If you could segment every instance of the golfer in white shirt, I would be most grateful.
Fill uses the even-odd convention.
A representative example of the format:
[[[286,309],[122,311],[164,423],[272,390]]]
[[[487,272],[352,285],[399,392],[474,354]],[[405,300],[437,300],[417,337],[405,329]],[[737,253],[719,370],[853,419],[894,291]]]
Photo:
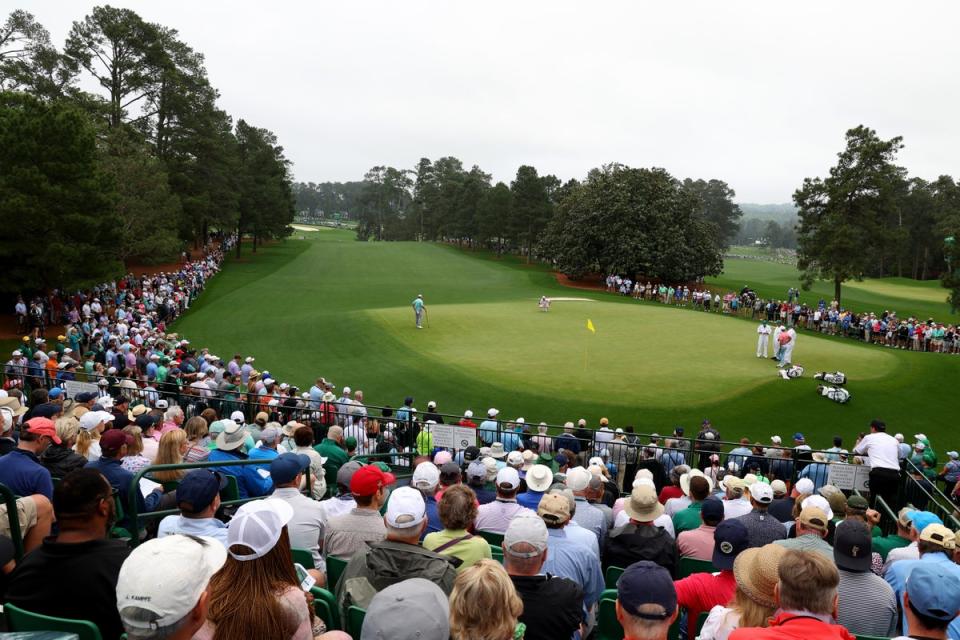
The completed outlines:
[[[772,331],[765,319],[757,329],[758,338],[757,343],[757,349],[756,354],[757,358],[768,358],[768,347]]]

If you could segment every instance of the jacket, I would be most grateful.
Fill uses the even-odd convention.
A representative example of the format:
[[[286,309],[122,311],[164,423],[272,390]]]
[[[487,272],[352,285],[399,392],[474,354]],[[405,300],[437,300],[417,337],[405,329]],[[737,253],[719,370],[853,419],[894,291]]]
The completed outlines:
[[[855,640],[855,636],[842,626],[834,624],[828,624],[816,618],[795,613],[781,612],[771,618],[769,628],[741,628],[733,631],[729,636],[729,640],[808,640],[812,639],[821,640]]]
[[[649,560],[667,569],[673,577],[677,577],[679,558],[676,544],[668,532],[660,527],[651,525],[637,525],[631,522],[611,532],[604,545],[603,558],[603,568],[605,572],[609,566],[626,567],[640,560]]]
[[[356,606],[367,609],[374,595],[385,588],[407,579],[417,577],[436,583],[448,597],[452,590],[456,576],[456,570],[451,558],[430,551],[420,546],[386,540],[379,542],[368,542],[366,548],[359,551],[352,557],[337,584],[337,600],[343,620],[350,606]]]
[[[71,472],[84,467],[87,462],[86,457],[78,454],[69,448],[60,445],[52,444],[44,452],[40,460],[43,465],[48,469],[52,477],[61,479]]]
[[[269,474],[269,466],[266,464],[262,466],[254,465],[212,467],[208,470],[235,476],[237,480],[239,494],[241,498],[259,497],[267,495],[272,489],[272,480]],[[233,451],[225,451],[215,448],[208,457],[208,462],[244,460],[249,459],[246,455]]]

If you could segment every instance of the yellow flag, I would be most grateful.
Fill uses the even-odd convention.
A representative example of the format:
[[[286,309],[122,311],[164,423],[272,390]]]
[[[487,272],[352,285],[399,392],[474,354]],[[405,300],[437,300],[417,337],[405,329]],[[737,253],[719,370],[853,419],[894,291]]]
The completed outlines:
[[[587,319],[586,328],[590,331],[595,334],[596,333],[596,329],[594,325],[590,319]]]

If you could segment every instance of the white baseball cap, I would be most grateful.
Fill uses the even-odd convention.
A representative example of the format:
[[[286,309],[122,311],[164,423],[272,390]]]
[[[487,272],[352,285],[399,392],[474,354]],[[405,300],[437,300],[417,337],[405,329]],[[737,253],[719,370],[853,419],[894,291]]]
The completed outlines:
[[[514,467],[505,467],[499,470],[496,477],[496,487],[511,490],[518,488],[520,483],[519,472]]]
[[[271,498],[246,503],[240,507],[231,521],[228,530],[228,540],[227,545],[230,555],[234,558],[241,561],[253,560],[264,556],[277,544],[283,528],[294,515],[293,507],[283,500]],[[249,547],[253,553],[242,554],[229,550],[235,545],[243,545]]]
[[[565,483],[573,492],[586,490],[593,476],[591,472],[582,467],[576,467],[567,471]]]
[[[770,439],[773,444],[778,445],[782,443],[782,440],[780,436],[776,435],[775,435],[770,438]]]
[[[808,478],[801,478],[795,483],[794,487],[798,494],[812,494],[814,490],[815,486],[812,480]]]
[[[422,523],[425,518],[425,502],[421,493],[412,487],[400,487],[392,492],[389,498],[385,518],[387,522],[391,527],[403,529],[415,527]]]
[[[531,513],[522,513],[512,518],[503,538],[503,549],[505,553],[517,557],[534,557],[543,552],[548,547],[548,532],[543,519],[535,515]],[[535,551],[513,551],[511,547],[524,542],[534,547]]]
[[[419,464],[416,468],[412,477],[411,482],[414,487],[426,489],[432,489],[438,485],[440,477],[440,473],[438,467],[429,461],[426,461]]]
[[[770,484],[760,482],[755,482],[748,487],[752,498],[756,501],[762,504],[769,504],[773,499],[773,490]]]
[[[91,431],[96,428],[96,426],[103,422],[112,421],[115,417],[111,414],[104,411],[89,411],[81,415],[79,427],[86,431]]]
[[[508,465],[514,466],[518,466],[524,464],[523,454],[519,451],[514,450],[509,452],[506,461]]]
[[[827,516],[828,520],[833,520],[834,514],[827,499],[819,495],[810,495],[801,502],[801,509],[804,509],[808,507],[816,507],[822,510]]]
[[[214,538],[202,536],[170,535],[142,543],[133,550],[123,563],[119,573],[116,589],[117,609],[126,628],[149,629],[169,626],[183,619],[195,606],[210,579],[225,563],[228,554],[222,543]],[[124,612],[129,608],[151,611],[156,617],[154,621],[146,622],[135,616],[125,617]]]

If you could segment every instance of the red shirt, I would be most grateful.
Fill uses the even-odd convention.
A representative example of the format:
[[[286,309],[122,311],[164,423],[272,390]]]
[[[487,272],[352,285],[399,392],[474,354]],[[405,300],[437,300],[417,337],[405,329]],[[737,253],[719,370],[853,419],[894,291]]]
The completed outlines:
[[[682,497],[684,495],[680,487],[671,485],[663,487],[661,490],[658,499],[661,504],[665,504],[667,500],[674,498]]]
[[[722,570],[716,575],[709,573],[696,573],[682,579],[675,581],[678,605],[688,610],[688,638],[694,638],[696,634],[696,623],[701,612],[708,612],[716,605],[727,606],[735,594],[736,583],[732,570]]]
[[[782,612],[770,619],[770,626],[766,628],[742,628],[732,631],[728,640],[828,640],[832,639],[841,640],[856,640],[854,635],[850,634],[843,626],[825,623],[815,618],[789,613]]]

